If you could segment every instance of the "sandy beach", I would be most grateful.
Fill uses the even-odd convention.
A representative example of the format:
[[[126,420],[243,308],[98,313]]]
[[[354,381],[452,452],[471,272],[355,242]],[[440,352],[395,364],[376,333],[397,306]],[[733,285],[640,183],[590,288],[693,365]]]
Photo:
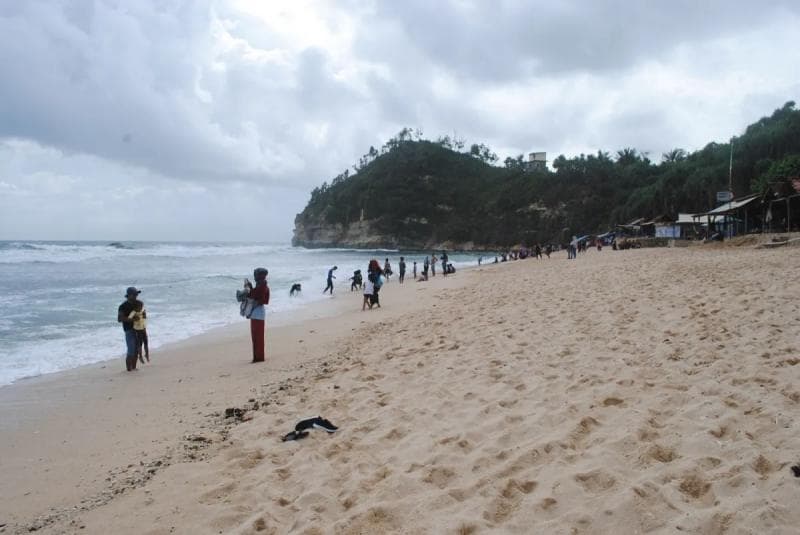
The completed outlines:
[[[267,363],[249,364],[249,331],[245,322],[154,352],[152,364],[135,373],[125,373],[123,359],[23,381],[0,389],[0,533],[364,533],[567,533],[799,533],[800,481],[790,468],[800,462],[800,334],[800,247],[764,250],[747,245],[589,252],[570,262],[559,252],[553,258],[488,265],[424,283],[388,284],[382,292],[383,309],[360,312],[360,297],[340,286],[334,298],[306,310],[301,317],[269,326]],[[335,434],[314,430],[303,441],[280,442],[298,420],[320,414],[340,427]]]

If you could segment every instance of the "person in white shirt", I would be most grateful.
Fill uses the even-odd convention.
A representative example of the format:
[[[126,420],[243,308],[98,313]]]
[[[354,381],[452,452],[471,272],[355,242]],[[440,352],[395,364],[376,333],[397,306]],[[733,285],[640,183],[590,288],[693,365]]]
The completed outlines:
[[[362,311],[364,311],[367,307],[372,308],[372,298],[374,291],[374,284],[369,277],[363,281],[363,296]]]

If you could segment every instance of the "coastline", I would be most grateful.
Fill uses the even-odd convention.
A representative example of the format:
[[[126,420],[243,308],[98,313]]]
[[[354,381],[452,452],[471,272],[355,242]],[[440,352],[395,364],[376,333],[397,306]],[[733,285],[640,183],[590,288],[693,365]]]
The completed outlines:
[[[364,267],[370,257],[383,257],[382,251],[330,250],[310,250],[283,244],[261,244],[158,242],[132,242],[122,249],[89,241],[61,242],[6,243],[0,266],[0,281],[2,309],[0,316],[0,385],[85,365],[110,360],[124,352],[124,346],[111,343],[117,338],[116,308],[120,300],[120,288],[132,283],[144,290],[144,300],[151,317],[149,328],[152,350],[222,327],[241,322],[232,294],[252,268],[267,259],[272,275],[269,280],[274,292],[268,314],[281,321],[285,314],[328,298],[321,294],[325,274],[331,265],[339,264],[341,277],[347,278],[353,270]],[[307,291],[294,298],[289,298],[288,289],[299,282]],[[62,295],[58,298],[47,289],[47,285],[62,288]],[[64,268],[50,274],[54,262],[64,262]],[[468,255],[458,255],[456,262],[472,263]],[[195,291],[184,291],[188,286],[203,290],[199,302]]]
[[[4,496],[0,518],[0,524],[48,525],[63,517],[75,504],[105,502],[109,483],[107,477],[139,463],[180,456],[181,438],[210,425],[213,413],[243,404],[261,389],[278,384],[314,365],[329,347],[361,326],[398,318],[409,308],[417,291],[448,282],[452,285],[465,278],[471,269],[461,269],[462,277],[433,278],[427,283],[417,283],[409,279],[401,289],[395,279],[382,289],[383,300],[393,305],[361,313],[361,292],[349,292],[349,285],[341,284],[332,299],[317,301],[298,309],[268,316],[266,365],[251,364],[249,322],[243,319],[240,323],[219,327],[181,341],[168,344],[151,353],[152,364],[141,366],[135,374],[124,371],[124,357],[27,378],[0,387],[0,435],[6,437],[0,444],[0,463],[5,477],[0,479],[0,493]],[[101,459],[100,463],[83,466],[88,459]]]
[[[531,532],[617,533],[621,524],[642,531],[720,532],[730,528],[788,533],[800,522],[795,506],[800,490],[789,470],[800,450],[795,413],[800,402],[798,346],[793,325],[800,296],[799,251],[712,247],[589,253],[572,262],[559,258],[490,264],[401,289],[395,280],[383,290],[384,309],[361,313],[359,297],[342,291],[299,323],[268,328],[268,361],[264,367],[250,365],[247,322],[170,347],[168,356],[135,374],[98,367],[43,376],[9,394],[16,384],[0,390],[3,522],[9,531],[104,533],[110,524],[118,533],[319,532]],[[282,444],[280,438],[298,419],[319,414],[341,427],[333,436],[315,432],[303,442]],[[225,408],[251,408],[240,425],[224,418]]]

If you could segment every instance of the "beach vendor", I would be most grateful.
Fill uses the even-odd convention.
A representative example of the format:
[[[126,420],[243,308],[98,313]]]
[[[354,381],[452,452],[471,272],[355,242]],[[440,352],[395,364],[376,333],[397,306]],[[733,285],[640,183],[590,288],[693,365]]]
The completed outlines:
[[[255,286],[245,278],[244,286],[249,298],[255,301],[250,317],[253,357],[252,363],[265,362],[265,322],[266,314],[265,307],[269,302],[270,292],[267,282],[268,269],[263,268],[256,268],[253,273]]]
[[[132,371],[136,370],[137,358],[137,340],[136,333],[134,329],[134,322],[130,314],[135,311],[136,307],[137,297],[142,292],[133,286],[126,289],[126,300],[118,307],[118,322],[122,323],[125,336],[126,348],[126,367],[127,371]]]

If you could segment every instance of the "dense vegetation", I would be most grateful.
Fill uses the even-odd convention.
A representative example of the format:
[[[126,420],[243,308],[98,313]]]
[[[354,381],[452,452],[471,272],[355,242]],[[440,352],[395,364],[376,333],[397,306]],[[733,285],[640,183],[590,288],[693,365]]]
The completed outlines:
[[[552,163],[553,169],[527,169],[521,155],[497,165],[497,156],[486,146],[478,143],[466,149],[464,142],[446,137],[433,141],[422,139],[421,132],[404,129],[379,150],[371,148],[354,167],[355,173],[345,172],[313,191],[309,203],[296,220],[303,224],[348,224],[366,218],[382,234],[392,236],[395,245],[410,246],[448,241],[488,246],[563,240],[569,234],[598,232],[638,217],[705,211],[715,205],[715,192],[727,189],[731,144],[713,142],[692,154],[678,148],[662,155],[659,164],[634,148],[625,148],[612,155],[605,152],[568,158],[559,155]],[[733,190],[737,196],[764,190],[772,182],[800,175],[800,112],[792,101],[748,127],[743,135],[733,138]]]

